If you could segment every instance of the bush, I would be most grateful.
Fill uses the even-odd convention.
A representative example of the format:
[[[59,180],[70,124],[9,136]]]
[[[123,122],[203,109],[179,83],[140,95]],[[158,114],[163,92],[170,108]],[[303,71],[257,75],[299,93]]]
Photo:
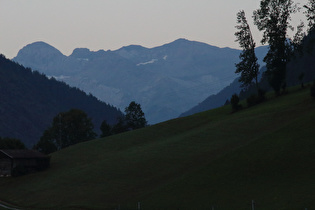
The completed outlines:
[[[265,100],[265,96],[266,92],[264,90],[260,89],[258,91],[258,95],[259,101],[260,103],[264,101]]]
[[[233,112],[238,111],[241,107],[241,105],[239,103],[240,100],[238,95],[237,94],[233,94],[231,98],[230,103],[231,103]]]
[[[247,105],[249,107],[256,105],[258,102],[258,97],[254,94],[253,94],[246,99]]]
[[[12,138],[1,138],[0,136],[0,149],[24,149],[26,148],[24,144],[21,140]]]
[[[258,96],[254,94],[253,94],[247,98],[247,106],[250,107],[263,102],[265,99],[265,91],[264,91],[260,89],[259,88],[258,95]]]

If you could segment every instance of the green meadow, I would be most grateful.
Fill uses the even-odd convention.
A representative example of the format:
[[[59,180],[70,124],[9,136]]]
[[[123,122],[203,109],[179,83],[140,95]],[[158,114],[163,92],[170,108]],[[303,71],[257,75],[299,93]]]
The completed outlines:
[[[15,178],[0,178],[0,200],[25,208],[36,209],[136,209],[139,201],[142,209],[185,209],[189,210],[196,209],[251,209],[251,201],[255,200],[255,209],[315,209],[315,100],[310,95],[309,89],[292,88],[286,95],[275,98],[273,94],[269,94],[266,101],[261,104],[232,114],[230,105],[187,117],[172,120],[145,128],[75,145],[62,150],[51,155],[51,166],[48,170]]]

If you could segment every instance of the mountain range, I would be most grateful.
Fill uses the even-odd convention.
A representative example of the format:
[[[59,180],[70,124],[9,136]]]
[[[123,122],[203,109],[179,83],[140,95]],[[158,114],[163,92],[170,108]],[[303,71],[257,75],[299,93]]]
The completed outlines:
[[[133,100],[140,104],[149,123],[153,124],[177,117],[182,113],[190,109],[209,96],[217,93],[232,82],[237,77],[235,73],[235,63],[239,62],[240,50],[228,48],[220,48],[203,43],[184,39],[179,39],[171,43],[152,48],[147,48],[136,45],[126,46],[114,51],[91,51],[86,48],[77,48],[68,56],[62,54],[59,50],[44,42],[36,42],[28,45],[21,49],[13,60],[27,67],[31,68],[70,85],[92,94],[103,101],[117,107],[122,110]],[[267,47],[258,47],[256,51],[260,64],[267,51]]]

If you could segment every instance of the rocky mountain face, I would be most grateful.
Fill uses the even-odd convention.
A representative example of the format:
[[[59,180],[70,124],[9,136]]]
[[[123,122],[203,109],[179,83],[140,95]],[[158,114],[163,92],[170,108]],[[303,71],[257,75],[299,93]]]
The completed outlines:
[[[24,47],[13,60],[23,65],[65,82],[70,85],[92,94],[98,98],[123,110],[132,101],[140,103],[148,121],[152,124],[177,117],[209,96],[215,94],[228,85],[237,77],[235,73],[235,63],[239,62],[240,50],[216,47],[203,43],[181,39],[171,43],[151,49],[135,45],[127,46],[114,51],[101,51],[93,52],[85,48],[76,48],[70,56],[66,56],[53,47],[43,42],[37,42]],[[266,47],[257,48],[258,57],[261,62],[267,50]]]

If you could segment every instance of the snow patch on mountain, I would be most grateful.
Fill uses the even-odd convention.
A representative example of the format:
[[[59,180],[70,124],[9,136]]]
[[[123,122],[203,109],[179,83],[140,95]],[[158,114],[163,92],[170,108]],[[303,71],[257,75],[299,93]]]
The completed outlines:
[[[77,58],[77,60],[82,61],[89,61],[89,59],[87,58]]]
[[[152,64],[158,61],[158,59],[152,59],[152,60],[145,62],[137,64],[137,66],[145,65],[150,64]]]
[[[69,76],[62,75],[58,76],[46,76],[50,79],[53,78],[59,81],[64,81],[62,80],[68,79],[71,77]]]

